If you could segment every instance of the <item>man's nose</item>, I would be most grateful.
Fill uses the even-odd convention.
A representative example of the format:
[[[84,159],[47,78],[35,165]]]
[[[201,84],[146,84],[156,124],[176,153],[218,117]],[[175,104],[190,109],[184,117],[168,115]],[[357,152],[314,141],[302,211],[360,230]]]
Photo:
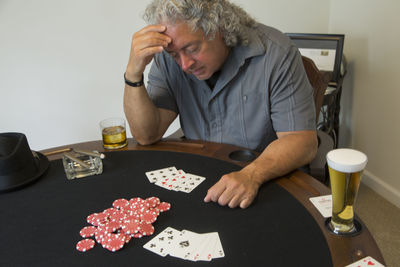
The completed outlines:
[[[180,56],[180,65],[183,71],[188,72],[191,67],[195,62],[195,61],[192,57],[188,56],[183,53]]]

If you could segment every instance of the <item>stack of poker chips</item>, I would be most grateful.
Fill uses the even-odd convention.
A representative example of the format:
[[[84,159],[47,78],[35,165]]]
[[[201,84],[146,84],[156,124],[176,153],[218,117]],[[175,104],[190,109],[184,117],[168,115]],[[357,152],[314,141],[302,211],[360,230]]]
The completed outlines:
[[[132,238],[140,238],[144,236],[151,236],[154,232],[154,227],[152,224],[156,221],[159,214],[170,209],[171,205],[166,202],[161,202],[159,198],[155,197],[150,197],[146,199],[136,197],[129,200],[121,198],[114,201],[111,208],[106,209],[99,213],[94,213],[89,215],[86,220],[90,225],[81,229],[80,234],[83,239],[76,244],[77,251],[85,252],[91,249],[95,246],[96,241],[106,249],[113,252],[117,251],[123,248],[125,244],[129,243]]]

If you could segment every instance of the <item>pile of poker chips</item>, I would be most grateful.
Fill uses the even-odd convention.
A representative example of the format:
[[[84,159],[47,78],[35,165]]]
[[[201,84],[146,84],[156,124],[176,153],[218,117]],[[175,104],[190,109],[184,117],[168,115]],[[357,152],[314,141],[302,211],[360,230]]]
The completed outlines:
[[[80,230],[80,234],[83,239],[76,244],[77,251],[85,252],[91,249],[95,246],[95,241],[100,244],[106,249],[113,252],[117,251],[123,248],[125,244],[129,243],[132,238],[140,238],[144,236],[148,236],[154,234],[154,228],[152,224],[156,221],[159,214],[170,209],[171,205],[166,202],[161,202],[159,198],[155,197],[150,197],[146,199],[136,197],[129,200],[123,198],[115,200],[112,205],[113,207],[107,209],[99,213],[90,214],[86,219],[90,226],[86,226]]]

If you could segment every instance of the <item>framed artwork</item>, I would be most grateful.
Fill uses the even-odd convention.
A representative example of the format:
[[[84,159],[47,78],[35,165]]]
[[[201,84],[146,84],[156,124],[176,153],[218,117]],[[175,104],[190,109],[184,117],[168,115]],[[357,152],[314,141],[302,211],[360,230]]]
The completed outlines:
[[[341,68],[343,52],[344,38],[345,36],[342,34],[322,34],[300,33],[286,33],[286,35],[290,37],[299,50],[302,55],[311,58],[319,69],[322,71],[327,71],[332,72],[331,82],[336,83],[338,82],[341,74]]]

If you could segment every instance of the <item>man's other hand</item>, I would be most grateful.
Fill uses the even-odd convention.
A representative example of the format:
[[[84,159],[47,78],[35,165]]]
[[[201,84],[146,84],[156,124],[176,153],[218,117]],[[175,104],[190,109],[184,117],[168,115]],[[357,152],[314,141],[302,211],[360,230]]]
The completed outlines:
[[[224,175],[221,178],[216,184],[209,189],[205,198],[204,199],[205,202],[211,202],[209,201],[217,202],[223,206],[227,205],[231,208],[235,208],[239,206],[240,208],[245,209],[252,203],[258,192],[258,190],[261,184],[253,179],[250,174],[246,173],[242,170],[243,171],[234,172]]]

